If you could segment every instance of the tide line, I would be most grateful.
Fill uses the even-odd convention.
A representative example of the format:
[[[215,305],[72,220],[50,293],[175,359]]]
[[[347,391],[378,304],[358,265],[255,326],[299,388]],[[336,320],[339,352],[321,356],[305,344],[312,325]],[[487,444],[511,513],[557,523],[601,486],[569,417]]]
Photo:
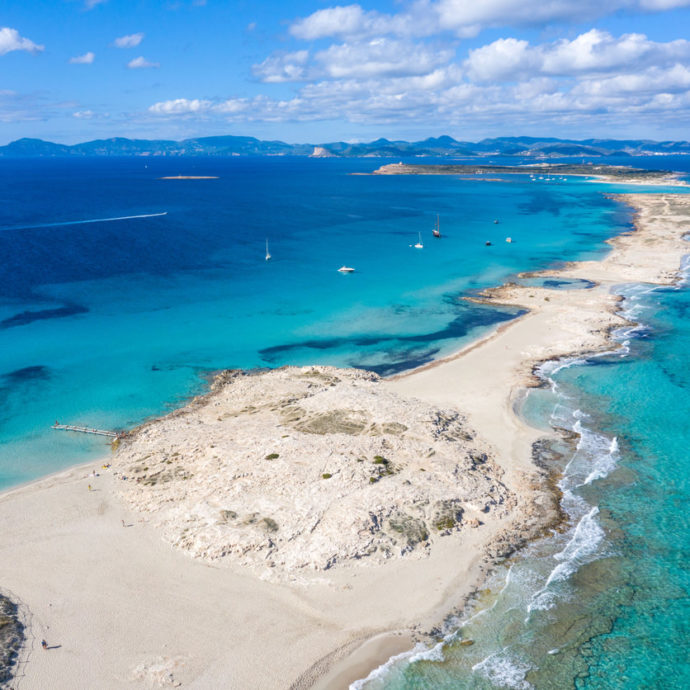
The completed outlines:
[[[167,215],[168,211],[155,213],[134,215],[115,217],[90,219],[49,223],[30,225],[6,227],[0,228],[0,232],[12,230],[20,230],[67,226],[74,225],[107,222],[158,217]]]

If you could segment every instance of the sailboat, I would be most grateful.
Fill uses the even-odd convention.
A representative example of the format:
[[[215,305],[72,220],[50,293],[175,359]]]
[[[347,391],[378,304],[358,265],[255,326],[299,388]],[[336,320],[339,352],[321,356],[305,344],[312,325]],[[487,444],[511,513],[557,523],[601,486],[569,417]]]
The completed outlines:
[[[423,249],[423,246],[421,237],[421,233],[420,231],[419,236],[418,243],[414,245],[414,248],[421,249]]]
[[[268,240],[266,237],[266,249],[265,260],[268,261],[272,258],[268,247]]]
[[[437,213],[437,217],[436,226],[432,231],[432,233],[435,238],[439,238],[441,237],[439,225],[439,216]]]

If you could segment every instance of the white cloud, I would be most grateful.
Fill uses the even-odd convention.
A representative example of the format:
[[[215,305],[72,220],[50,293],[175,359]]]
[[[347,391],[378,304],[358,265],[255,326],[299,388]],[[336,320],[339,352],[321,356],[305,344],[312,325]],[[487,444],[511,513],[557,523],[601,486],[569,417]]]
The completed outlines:
[[[464,35],[477,33],[483,28],[491,26],[522,25],[540,25],[556,21],[569,21],[586,19],[612,13],[621,6],[627,6],[631,4],[629,0],[609,0],[605,2],[598,0],[484,0],[472,2],[465,0],[439,0],[434,7],[439,17],[439,28],[456,31]]]
[[[329,36],[346,35],[362,31],[366,20],[366,14],[359,5],[351,5],[347,6],[340,6],[319,10],[305,18],[297,21],[291,26],[290,31],[294,37],[306,40],[311,40]],[[370,18],[374,13],[369,13]]]
[[[290,53],[276,53],[253,67],[253,74],[266,83],[274,83],[296,81],[313,81],[326,78],[332,79],[355,78],[418,76],[429,74],[452,59],[455,51],[427,46],[406,41],[381,37],[366,41],[336,44],[316,53],[310,61],[309,51],[303,50]]]
[[[95,54],[89,51],[83,55],[70,58],[69,62],[72,64],[92,64],[95,58]]]
[[[690,6],[690,0],[640,0],[640,6],[644,9],[652,11],[661,11]]]
[[[555,76],[581,75],[641,69],[653,66],[673,65],[678,61],[690,60],[690,42],[682,39],[664,43],[652,42],[644,34],[627,34],[617,38],[606,32],[593,29],[570,41],[563,39],[550,44],[532,47],[527,41],[512,38],[500,39],[470,52],[464,66],[468,75],[472,80],[481,82],[522,79],[541,74]]]
[[[465,63],[465,67],[472,81],[484,81],[507,80],[527,71],[534,71],[539,69],[541,62],[539,57],[526,41],[513,38],[505,38],[471,51]]]
[[[260,63],[253,66],[252,71],[256,77],[267,83],[276,83],[294,81],[299,81],[306,78],[306,64],[308,60],[309,52],[305,50],[288,53],[280,53],[270,56]]]
[[[85,0],[84,4],[85,8],[86,9],[88,10],[92,9],[98,5],[105,3],[108,0]]]
[[[144,33],[140,32],[135,34],[126,35],[116,38],[113,43],[114,46],[120,48],[129,48],[138,46],[142,41],[144,37]]]
[[[602,79],[590,80],[579,84],[573,89],[573,93],[598,98],[608,99],[623,96],[627,99],[640,99],[645,100],[651,95],[669,94],[690,91],[690,70],[686,65],[677,64],[669,68],[653,67],[645,71],[618,75]]]
[[[0,56],[13,51],[24,51],[32,53],[36,53],[44,50],[44,46],[36,44],[32,41],[21,36],[15,28],[3,27],[0,30]]]
[[[610,15],[622,10],[636,12],[660,12],[690,5],[690,0],[455,0],[415,0],[404,11],[394,14],[385,14],[372,10],[367,12],[358,4],[325,8],[293,22],[289,31],[295,38],[312,41],[329,37],[353,37],[364,38],[377,35],[426,36],[445,31],[453,32],[461,37],[476,36],[481,30],[491,27],[516,26],[543,26],[551,23],[584,21]]]
[[[304,18],[296,20],[290,27],[290,32],[294,37],[304,40],[314,40],[327,37],[355,37],[359,39],[377,35],[393,34],[403,36],[426,35],[434,32],[436,23],[435,12],[430,10],[427,0],[420,0],[416,4],[411,6],[408,11],[392,15],[383,14],[376,11],[364,11],[360,5],[337,6],[320,10]]]
[[[126,66],[130,69],[155,68],[160,67],[160,63],[153,62],[149,61],[142,56],[130,60]]]
[[[207,100],[178,98],[179,99],[170,100],[156,103],[148,108],[149,112],[158,115],[181,115],[197,113],[202,113],[208,111],[212,105],[212,102]]]
[[[287,52],[276,52],[252,67],[254,75],[265,83],[302,82],[291,97],[176,99],[154,103],[147,111],[152,116],[222,122],[299,122],[336,120],[360,123],[438,122],[440,126],[466,122],[489,122],[513,129],[527,123],[538,128],[540,122],[580,124],[597,120],[613,123],[634,112],[654,123],[687,120],[690,103],[690,41],[683,39],[659,43],[638,32],[617,36],[595,28],[569,38],[534,44],[508,35],[468,52],[462,63],[456,57],[457,39],[449,34],[466,35],[500,24],[542,24],[586,18],[626,8],[630,11],[653,11],[690,4],[690,0],[614,0],[604,3],[591,0],[475,0],[413,0],[398,14],[386,15],[354,4],[323,9],[293,23],[289,29],[294,38],[316,42],[336,36],[336,41]]]
[[[73,117],[80,119],[93,119],[96,115],[95,111],[87,110],[82,111],[78,111],[73,113]]]
[[[453,56],[453,50],[438,50],[424,46],[383,38],[377,38],[367,42],[351,44],[332,45],[326,50],[317,53],[315,57],[328,77],[336,79],[354,77],[364,78],[389,76],[393,77],[428,74],[439,66],[448,62]]]

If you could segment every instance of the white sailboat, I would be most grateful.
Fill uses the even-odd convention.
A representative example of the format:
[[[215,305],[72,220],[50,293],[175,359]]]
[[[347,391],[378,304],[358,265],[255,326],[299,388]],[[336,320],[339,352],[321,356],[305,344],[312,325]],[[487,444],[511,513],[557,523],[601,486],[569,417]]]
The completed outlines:
[[[421,249],[423,249],[423,246],[421,236],[421,232],[418,232],[419,236],[418,243],[414,245],[414,248]]]
[[[266,249],[265,260],[268,261],[272,258],[268,247],[268,240],[266,237]]]
[[[441,237],[439,223],[439,216],[437,213],[437,217],[436,226],[432,231],[432,233],[435,238],[439,238]]]

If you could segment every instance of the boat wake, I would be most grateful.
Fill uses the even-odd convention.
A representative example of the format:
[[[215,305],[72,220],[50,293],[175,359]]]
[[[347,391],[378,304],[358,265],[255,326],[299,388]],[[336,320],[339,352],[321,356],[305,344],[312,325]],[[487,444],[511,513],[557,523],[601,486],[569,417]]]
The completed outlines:
[[[0,232],[4,231],[23,230],[45,228],[97,223],[150,218],[163,216],[167,215],[168,211],[154,213],[133,215],[116,217],[90,219],[71,221],[66,221],[28,225],[16,226],[0,228]]]

